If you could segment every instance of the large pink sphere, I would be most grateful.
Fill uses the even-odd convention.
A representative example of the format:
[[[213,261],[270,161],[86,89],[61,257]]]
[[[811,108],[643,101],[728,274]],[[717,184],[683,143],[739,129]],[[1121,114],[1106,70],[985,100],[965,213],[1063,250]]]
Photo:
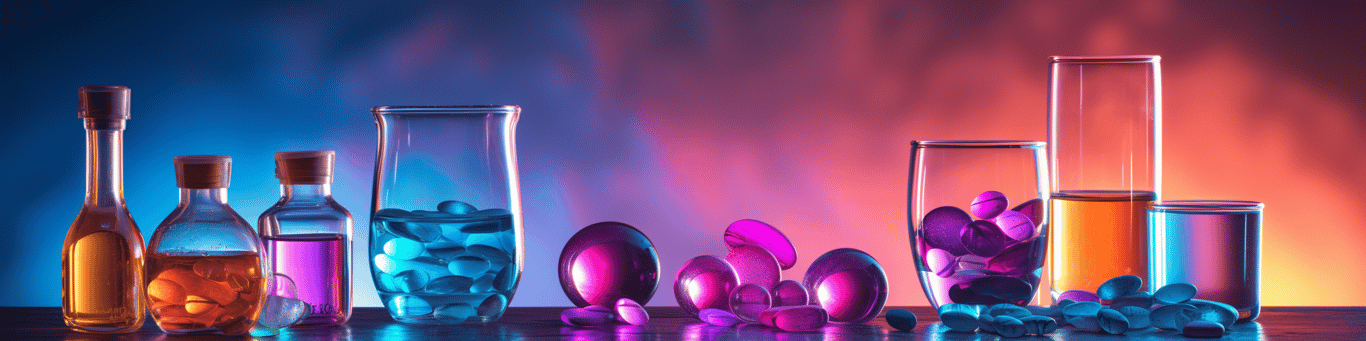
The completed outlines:
[[[561,286],[568,297],[576,306],[583,307],[591,305],[612,306],[621,298],[628,298],[643,305],[649,301],[657,288],[659,272],[659,260],[652,243],[643,233],[631,226],[617,222],[601,222],[584,228],[570,238],[560,256],[558,272]]]

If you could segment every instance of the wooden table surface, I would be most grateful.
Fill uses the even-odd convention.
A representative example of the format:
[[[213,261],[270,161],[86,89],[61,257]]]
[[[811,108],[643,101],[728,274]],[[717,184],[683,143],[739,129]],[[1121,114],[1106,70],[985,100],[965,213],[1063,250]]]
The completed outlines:
[[[645,326],[619,325],[586,328],[566,326],[558,318],[561,308],[529,307],[512,307],[499,321],[485,325],[457,326],[409,325],[393,321],[382,308],[356,308],[350,322],[342,326],[295,328],[284,330],[279,336],[262,338],[267,340],[496,340],[500,339],[585,340],[999,340],[996,334],[946,332],[930,307],[909,307],[921,320],[913,332],[902,332],[891,329],[881,317],[866,324],[846,325],[832,324],[817,332],[798,333],[784,332],[760,326],[723,327],[707,325],[687,315],[678,307],[648,307],[652,320]],[[1366,340],[1366,307],[1266,307],[1257,321],[1235,325],[1223,340]],[[150,319],[139,332],[113,336],[100,336],[73,332],[64,326],[59,307],[30,308],[0,307],[0,339],[43,340],[148,340],[248,339],[251,337],[171,336],[162,333]],[[1024,337],[1019,340],[1071,340],[1076,339],[1141,340],[1183,339],[1177,332],[1152,329],[1120,335],[1104,335],[1064,328],[1049,337]]]

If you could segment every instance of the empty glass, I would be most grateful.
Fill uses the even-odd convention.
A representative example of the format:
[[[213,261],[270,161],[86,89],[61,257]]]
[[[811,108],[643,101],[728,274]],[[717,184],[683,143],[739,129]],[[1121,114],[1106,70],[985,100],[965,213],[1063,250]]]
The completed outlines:
[[[949,303],[984,304],[1012,303],[1025,304],[1033,298],[1039,283],[1048,233],[1046,225],[1048,189],[1044,143],[1035,141],[914,141],[913,146],[909,191],[908,208],[911,242],[919,278],[927,296],[934,307]]]

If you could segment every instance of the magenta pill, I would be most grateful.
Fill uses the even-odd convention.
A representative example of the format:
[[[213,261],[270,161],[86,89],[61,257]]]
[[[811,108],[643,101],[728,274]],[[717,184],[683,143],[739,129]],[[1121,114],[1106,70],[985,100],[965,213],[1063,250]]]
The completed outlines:
[[[758,284],[750,283],[743,283],[732,290],[729,296],[729,303],[730,311],[743,321],[752,323],[757,321],[759,313],[772,307],[772,298],[768,290]]]
[[[978,195],[973,201],[970,207],[972,213],[980,219],[992,219],[1007,209],[1008,205],[1008,201],[1005,195],[1000,192],[994,191],[987,191]]]
[[[1057,299],[1059,301],[1066,299],[1078,302],[1083,302],[1087,301],[1100,303],[1099,297],[1095,294],[1091,292],[1083,290],[1068,290],[1060,293]]]
[[[935,248],[931,248],[926,252],[924,261],[928,269],[940,277],[945,278],[952,276],[956,270],[957,266],[956,257],[947,251]]]
[[[741,323],[741,320],[734,314],[728,311],[720,309],[710,308],[699,311],[698,318],[704,322],[717,326],[729,327]]]
[[[562,311],[561,318],[564,323],[575,326],[588,326],[609,324],[614,323],[616,317],[611,309],[601,306],[592,305],[582,308],[572,308]]]
[[[648,322],[649,318],[648,314],[640,304],[628,298],[623,298],[617,301],[615,309],[619,320],[634,325],[644,325]]]
[[[729,310],[729,294],[735,287],[739,286],[739,280],[734,269],[724,260],[718,257],[709,255],[701,255],[693,258],[684,264],[677,273],[674,284],[674,295],[680,306],[691,315],[697,317],[699,310],[712,308],[725,310]]]
[[[862,323],[871,320],[881,312],[886,300],[888,284],[886,275],[879,263],[868,254],[856,249],[843,248],[830,251],[817,258],[808,269],[804,277],[803,284],[813,294],[812,303],[824,308],[833,322],[850,323]]]
[[[963,245],[971,254],[983,257],[991,257],[1001,252],[1005,247],[1008,238],[996,224],[990,221],[984,220],[978,220],[970,223],[963,227],[960,237]]]
[[[1043,222],[1045,210],[1044,207],[1044,202],[1040,199],[1031,199],[1011,209],[1011,211],[1022,213],[1037,225]]]
[[[781,279],[781,270],[780,265],[774,256],[764,248],[753,245],[746,245],[730,249],[725,259],[735,270],[742,284],[747,283],[757,284],[765,288],[774,287]]]
[[[1001,213],[995,218],[994,222],[1005,235],[1016,241],[1024,241],[1034,236],[1035,223],[1029,217],[1022,213],[1013,211],[1007,211]]]
[[[628,298],[641,304],[648,303],[657,288],[659,273],[659,259],[652,242],[640,231],[629,225],[617,222],[601,222],[585,227],[571,237],[560,254],[558,272],[561,286],[568,298],[577,306],[582,307],[590,305],[613,306],[620,298]]]
[[[1014,276],[1018,276],[1033,272],[1036,269],[1042,266],[1043,256],[1043,251],[1036,239],[1011,245],[1007,247],[996,255],[988,259],[986,267],[984,269]]]
[[[807,305],[809,301],[809,294],[806,288],[800,283],[793,280],[783,280],[773,287],[771,291],[773,298],[773,307]]]
[[[765,249],[775,257],[783,270],[789,269],[795,265],[797,257],[796,251],[790,240],[780,231],[767,223],[750,219],[741,219],[729,225],[724,236],[725,243],[732,249],[748,245],[754,245]]]
[[[929,247],[942,249],[951,253],[956,256],[970,253],[962,244],[961,232],[965,225],[973,221],[968,213],[956,207],[944,206],[932,210],[926,214],[922,220],[921,227],[924,241]]]
[[[831,320],[826,310],[819,306],[811,305],[803,306],[781,307],[765,310],[761,315],[760,322],[765,325],[787,331],[796,332],[817,330],[826,325]]]

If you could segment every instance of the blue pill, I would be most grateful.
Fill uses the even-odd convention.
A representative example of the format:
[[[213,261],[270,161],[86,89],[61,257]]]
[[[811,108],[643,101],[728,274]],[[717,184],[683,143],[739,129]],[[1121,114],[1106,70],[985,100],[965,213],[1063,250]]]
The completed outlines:
[[[1150,316],[1151,325],[1157,328],[1171,330],[1178,330],[1187,323],[1194,320],[1197,320],[1200,315],[1199,310],[1193,306],[1188,304],[1174,304],[1170,305],[1165,305],[1151,311]]]
[[[407,270],[394,275],[394,284],[399,291],[408,292],[416,292],[422,290],[428,283],[431,278],[426,272],[415,270]]]
[[[916,326],[918,321],[916,316],[911,311],[900,309],[895,309],[887,311],[886,315],[886,322],[892,327],[898,330],[908,332],[912,331]]]
[[[1193,321],[1185,325],[1182,329],[1182,335],[1186,337],[1195,338],[1221,338],[1226,330],[1223,325],[1214,322],[1200,320],[1202,321]]]
[[[452,201],[445,201],[438,204],[437,209],[441,212],[454,215],[460,215],[469,214],[477,209],[473,206],[465,202],[450,200]]]
[[[1108,309],[1101,309],[1097,315],[1097,320],[1102,330],[1110,334],[1121,334],[1128,331],[1130,326],[1127,317],[1118,311],[1106,308]]]
[[[1029,316],[1019,320],[1024,324],[1027,334],[1036,335],[1043,335],[1050,334],[1056,331],[1058,327],[1056,320],[1050,317],[1037,315],[1033,316]]]
[[[1152,295],[1142,292],[1132,294],[1118,297],[1112,300],[1109,308],[1117,310],[1121,308],[1130,306],[1139,307],[1146,309],[1150,308],[1153,304]]]
[[[434,308],[425,300],[416,296],[406,295],[400,295],[393,298],[391,303],[388,307],[392,316],[409,317],[431,314]]]
[[[983,314],[978,315],[979,327],[979,332],[983,332],[996,333],[993,322],[994,322],[994,317],[988,314],[983,313]]]
[[[954,303],[946,304],[940,306],[937,311],[939,315],[942,315],[949,312],[960,312],[969,314],[975,316],[979,314],[979,309],[975,306],[966,304]]]
[[[1128,306],[1117,309],[1116,310],[1125,316],[1129,322],[1129,328],[1132,330],[1136,330],[1145,329],[1151,326],[1150,317],[1151,312],[1147,309],[1134,306]]]
[[[1097,315],[1069,316],[1066,319],[1070,325],[1077,329],[1095,332],[1102,331]]]
[[[1076,303],[1077,301],[1069,299],[1061,299],[1053,305],[1053,307],[1059,309],[1059,310],[1064,308],[1069,305]]]
[[[962,332],[972,332],[976,330],[982,325],[975,314],[971,314],[959,311],[950,311],[939,315],[942,324],[948,327],[953,331]]]
[[[1212,301],[1196,299],[1192,299],[1185,303],[1194,306],[1200,313],[1198,320],[1204,320],[1218,323],[1224,326],[1225,329],[1231,328],[1233,324],[1238,318],[1238,313],[1236,309],[1230,305],[1224,303]]]
[[[1101,300],[1110,300],[1137,292],[1142,287],[1143,283],[1142,279],[1133,275],[1123,275],[1107,280],[1097,289],[1096,294]]]
[[[410,260],[419,256],[425,251],[423,243],[405,238],[394,238],[383,244],[384,252],[390,256],[390,258],[398,260]]]
[[[1031,311],[1025,308],[1011,304],[1005,303],[991,306],[987,311],[987,314],[994,317],[1001,316],[1010,316],[1018,319],[1029,316],[1034,315]]]
[[[1065,316],[1070,315],[1074,316],[1093,315],[1097,314],[1103,307],[1101,304],[1094,302],[1087,301],[1083,302],[1078,302],[1062,308],[1062,312]]]
[[[1183,303],[1193,298],[1197,294],[1197,289],[1194,285],[1187,283],[1172,283],[1164,286],[1157,290],[1153,295],[1154,300],[1158,303],[1163,304],[1172,304]]]
[[[1011,338],[1016,337],[1020,337],[1026,333],[1026,328],[1023,322],[1013,316],[996,316],[992,323],[992,326],[996,333],[1002,336]]]

